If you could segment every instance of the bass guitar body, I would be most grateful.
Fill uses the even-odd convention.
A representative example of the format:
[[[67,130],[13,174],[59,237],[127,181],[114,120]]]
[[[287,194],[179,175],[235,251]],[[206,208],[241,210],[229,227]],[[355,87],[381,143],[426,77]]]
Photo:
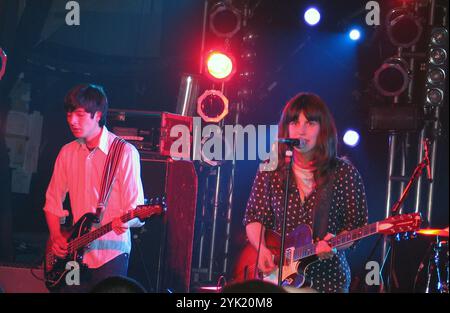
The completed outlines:
[[[85,266],[83,263],[83,254],[86,247],[81,248],[77,250],[71,249],[71,242],[75,239],[89,233],[94,223],[98,223],[99,221],[95,214],[91,213],[87,213],[79,219],[79,221],[69,229],[62,229],[61,231],[63,235],[67,240],[68,246],[68,254],[63,258],[55,256],[52,251],[52,241],[49,237],[46,247],[46,256],[44,260],[44,270],[46,286],[50,290],[58,289],[61,285],[65,283],[65,277],[68,272],[73,269],[73,263],[68,262],[77,262],[77,263],[81,271]]]

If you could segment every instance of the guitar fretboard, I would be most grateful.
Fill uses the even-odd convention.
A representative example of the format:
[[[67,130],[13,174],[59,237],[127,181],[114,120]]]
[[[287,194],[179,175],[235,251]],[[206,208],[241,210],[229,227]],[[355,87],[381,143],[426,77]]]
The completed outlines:
[[[112,221],[95,230],[79,237],[71,241],[69,245],[69,252],[72,253],[87,245],[93,241],[97,239],[106,234],[112,230]],[[135,218],[140,215],[146,216],[151,214],[155,206],[142,205],[124,215],[120,217],[123,224]]]
[[[333,248],[341,246],[346,244],[372,235],[377,233],[378,227],[378,222],[376,222],[354,230],[338,235],[334,237],[328,241],[329,245]],[[293,258],[295,262],[296,261],[312,256],[316,254],[316,244],[312,243],[295,249]]]

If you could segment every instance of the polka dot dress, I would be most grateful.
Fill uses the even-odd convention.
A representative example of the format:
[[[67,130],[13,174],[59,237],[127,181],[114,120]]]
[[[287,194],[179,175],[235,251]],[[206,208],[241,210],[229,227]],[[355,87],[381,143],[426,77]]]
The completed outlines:
[[[337,159],[336,175],[334,180],[331,207],[329,211],[328,232],[334,234],[338,234],[345,230],[351,230],[367,224],[367,211],[366,198],[362,178],[354,166],[344,159]],[[276,170],[272,172],[258,172],[255,179],[247,205],[244,220],[244,225],[254,222],[260,222],[268,229],[281,233],[284,206],[284,183]],[[350,269],[344,251],[339,251],[334,257],[311,264],[307,269],[306,273],[314,288],[321,292],[348,292],[351,279]],[[312,220],[314,205],[318,196],[317,190],[313,190],[302,203],[295,181],[291,175],[291,185],[289,189],[287,220],[287,232],[291,231],[301,224],[306,224],[312,227]]]

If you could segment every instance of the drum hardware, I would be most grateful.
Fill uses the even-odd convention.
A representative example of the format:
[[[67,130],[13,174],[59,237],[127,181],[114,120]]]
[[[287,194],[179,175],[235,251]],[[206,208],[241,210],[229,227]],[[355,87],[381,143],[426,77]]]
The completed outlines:
[[[416,232],[417,234],[425,236],[433,236],[436,238],[431,243],[425,254],[425,259],[428,255],[428,263],[427,268],[425,293],[449,293],[449,254],[448,245],[449,229],[448,227],[444,229],[422,229]],[[423,261],[419,267],[418,272],[420,272],[424,266]]]

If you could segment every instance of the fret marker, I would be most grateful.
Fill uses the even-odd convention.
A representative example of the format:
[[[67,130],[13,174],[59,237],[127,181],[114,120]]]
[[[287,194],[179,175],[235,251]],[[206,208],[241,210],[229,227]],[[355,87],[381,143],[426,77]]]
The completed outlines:
[[[380,230],[378,231],[383,231],[389,229],[393,227],[393,224],[389,223],[380,223],[378,229]]]

